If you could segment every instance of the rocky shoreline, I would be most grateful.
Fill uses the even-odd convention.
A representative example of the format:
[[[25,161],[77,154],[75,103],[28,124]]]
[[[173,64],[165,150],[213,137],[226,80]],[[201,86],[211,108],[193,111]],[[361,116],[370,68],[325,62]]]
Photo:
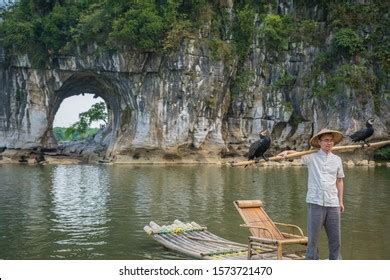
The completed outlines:
[[[221,157],[221,154],[211,150],[203,151],[199,151],[196,153],[181,155],[175,153],[152,151],[146,151],[142,154],[122,155],[117,155],[110,159],[99,157],[95,154],[87,155],[73,155],[59,154],[54,152],[50,153],[44,153],[31,150],[18,150],[8,149],[0,153],[0,164],[16,164],[39,165],[58,165],[81,164],[118,164],[141,165],[168,165],[204,164],[227,165],[246,160],[244,156],[226,157]],[[362,158],[362,154],[350,153],[343,153],[342,157],[344,166],[347,167],[363,166],[370,167],[390,167],[390,162],[376,161]],[[262,160],[255,164],[248,165],[251,167],[293,167],[302,166],[300,160],[296,159],[295,160],[279,161],[266,161]]]

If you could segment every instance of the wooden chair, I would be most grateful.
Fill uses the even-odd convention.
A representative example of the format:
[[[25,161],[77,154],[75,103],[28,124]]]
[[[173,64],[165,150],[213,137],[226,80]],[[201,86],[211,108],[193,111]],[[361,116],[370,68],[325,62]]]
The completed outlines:
[[[277,259],[282,259],[284,246],[291,244],[296,244],[307,245],[308,240],[304,235],[302,229],[295,225],[273,222],[264,210],[262,202],[259,200],[238,200],[233,203],[246,224],[240,225],[249,228],[252,235],[249,237],[248,254],[248,259],[251,259],[254,254],[258,254],[256,248],[264,244],[267,246],[271,245],[276,246],[277,254]],[[289,232],[281,232],[277,226],[286,228]]]

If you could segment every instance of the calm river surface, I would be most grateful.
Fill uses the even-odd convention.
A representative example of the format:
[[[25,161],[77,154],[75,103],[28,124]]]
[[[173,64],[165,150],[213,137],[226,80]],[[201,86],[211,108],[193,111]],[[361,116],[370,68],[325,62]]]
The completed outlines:
[[[231,202],[238,199],[260,199],[264,202],[266,211],[274,221],[297,224],[306,231],[306,207],[305,202],[307,169],[303,167],[279,168],[233,168],[208,165],[174,166],[128,166],[120,165],[110,166],[100,165],[42,166],[0,165],[0,259],[185,259],[186,257],[167,250],[147,236],[142,228],[152,220],[161,225],[171,223],[176,219],[186,222],[194,221],[207,227],[211,232],[231,240],[246,243],[248,231],[238,226],[242,221]],[[390,259],[390,169],[355,167],[351,169],[345,168],[345,201],[346,211],[342,216],[342,254],[344,259]],[[327,257],[326,241],[323,233],[320,251],[322,259]]]

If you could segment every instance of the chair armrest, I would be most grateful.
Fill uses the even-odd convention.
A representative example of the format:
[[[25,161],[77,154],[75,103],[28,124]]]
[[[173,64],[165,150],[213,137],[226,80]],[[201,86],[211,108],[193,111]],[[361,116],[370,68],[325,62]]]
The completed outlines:
[[[283,226],[288,228],[292,229],[292,232],[294,232],[294,229],[298,230],[299,234],[301,235],[299,236],[305,237],[305,235],[304,235],[302,230],[299,226],[291,224],[287,224],[283,223],[274,222],[275,225]]]
[[[277,245],[279,241],[279,240],[274,239],[266,238],[251,236],[250,235],[249,240],[250,242],[254,242],[252,241],[268,244],[272,244]]]

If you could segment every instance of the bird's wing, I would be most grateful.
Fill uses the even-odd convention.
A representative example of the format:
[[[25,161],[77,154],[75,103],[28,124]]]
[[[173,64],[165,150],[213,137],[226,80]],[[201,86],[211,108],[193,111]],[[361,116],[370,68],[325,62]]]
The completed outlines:
[[[267,137],[268,138],[264,139],[265,144],[264,145],[266,146],[266,150],[268,150],[269,146],[270,148],[271,142],[271,138]]]
[[[368,129],[362,129],[356,132],[351,135],[350,134],[350,138],[354,141],[359,141],[365,139],[366,131]]]
[[[253,159],[255,157],[256,153],[257,150],[259,145],[260,145],[261,140],[258,140],[256,141],[250,145],[249,149],[248,158],[249,159]]]

